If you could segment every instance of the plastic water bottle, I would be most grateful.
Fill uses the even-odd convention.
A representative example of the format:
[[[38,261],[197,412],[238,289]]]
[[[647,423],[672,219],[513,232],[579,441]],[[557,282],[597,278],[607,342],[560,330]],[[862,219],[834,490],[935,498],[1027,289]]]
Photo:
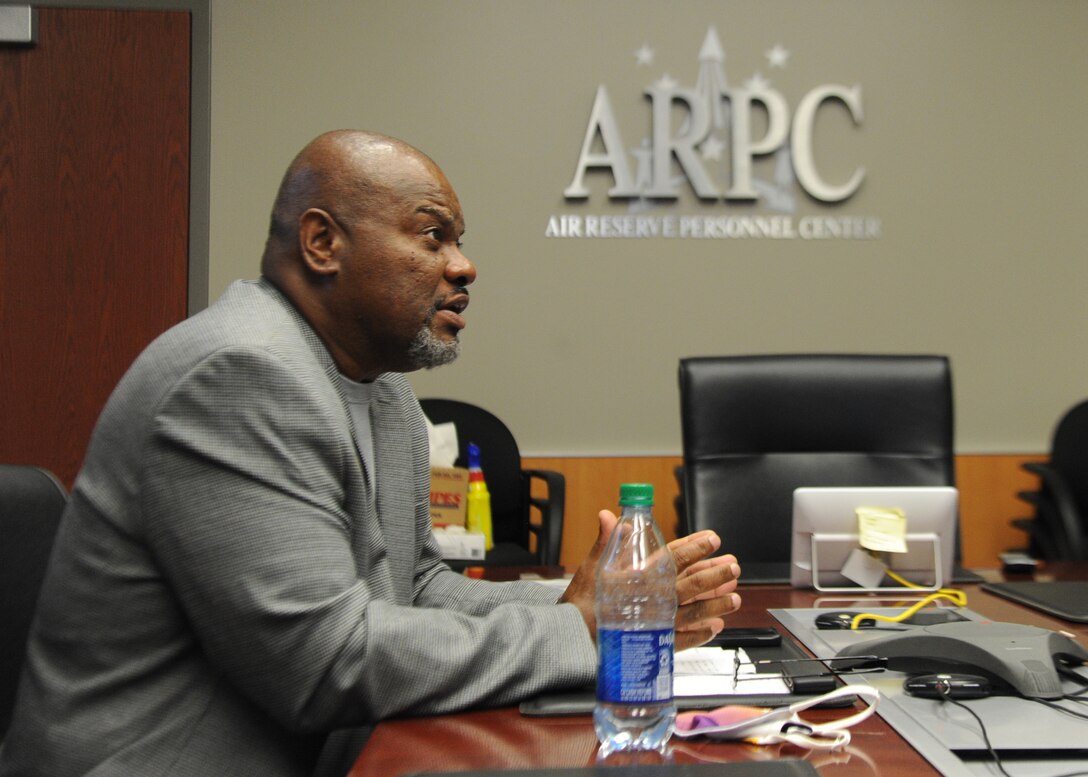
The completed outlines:
[[[652,515],[653,486],[649,484],[622,484],[620,490],[620,522],[614,530],[599,561],[595,604],[599,663],[594,725],[600,745],[599,758],[620,750],[664,750],[674,728],[676,712],[673,696],[673,664],[676,609],[676,566]]]

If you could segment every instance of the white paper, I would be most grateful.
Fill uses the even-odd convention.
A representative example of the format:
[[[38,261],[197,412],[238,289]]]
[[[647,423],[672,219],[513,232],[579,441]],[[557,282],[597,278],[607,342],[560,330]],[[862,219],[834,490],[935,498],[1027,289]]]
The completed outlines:
[[[674,659],[674,696],[729,695],[746,694],[789,694],[790,690],[778,674],[770,674],[769,679],[757,679],[756,668],[742,649],[735,650],[712,647],[701,647],[676,652]],[[734,655],[739,653],[741,664],[737,672],[738,682],[734,683]]]
[[[851,553],[841,571],[842,575],[865,589],[873,589],[879,587],[885,575],[886,567],[884,563],[863,550],[856,547]]]

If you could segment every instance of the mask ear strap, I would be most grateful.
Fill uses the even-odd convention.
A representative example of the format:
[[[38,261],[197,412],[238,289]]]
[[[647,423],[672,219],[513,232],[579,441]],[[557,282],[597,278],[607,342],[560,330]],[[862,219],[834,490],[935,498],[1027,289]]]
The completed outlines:
[[[744,737],[746,741],[760,745],[768,745],[786,743],[799,747],[815,750],[833,750],[849,744],[851,740],[851,733],[845,730],[835,731],[822,731],[795,717],[783,724],[780,730]]]
[[[794,703],[789,708],[791,713],[795,714],[801,711],[827,702],[845,698],[856,697],[864,700],[868,704],[865,708],[852,715],[834,721],[814,725],[810,724],[815,732],[826,732],[843,730],[863,721],[872,715],[875,711],[880,698],[878,690],[866,685],[850,685],[841,687],[829,692],[813,698]]]
[[[820,736],[804,733],[798,730],[788,730],[777,736],[782,741],[800,747],[816,750],[830,750],[842,747],[849,744],[851,740],[851,734],[846,730],[829,732],[825,735]]]
[[[783,742],[810,749],[829,750],[845,746],[851,742],[851,734],[847,729],[871,716],[875,711],[879,698],[879,691],[869,686],[843,686],[825,694],[789,706],[790,719],[784,722],[779,732],[750,739],[757,744],[772,744]],[[800,718],[799,712],[823,703],[845,698],[862,698],[866,703],[866,707],[856,713],[828,723],[811,723]]]

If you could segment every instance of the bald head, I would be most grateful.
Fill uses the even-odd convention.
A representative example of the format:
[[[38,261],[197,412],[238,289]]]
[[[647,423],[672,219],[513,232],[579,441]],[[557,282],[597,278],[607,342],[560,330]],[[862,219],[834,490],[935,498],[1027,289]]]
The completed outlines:
[[[342,130],[323,134],[307,145],[290,164],[277,195],[262,263],[262,274],[283,292],[322,338],[345,375],[357,380],[370,379],[385,371],[407,371],[446,363],[457,355],[459,331],[466,325],[462,314],[468,303],[467,287],[475,278],[475,267],[460,250],[465,225],[459,202],[445,175],[429,157],[402,141],[376,133]]]
[[[318,136],[300,151],[288,168],[283,178],[273,207],[262,269],[267,275],[272,266],[286,258],[297,257],[298,226],[300,218],[308,209],[317,208],[343,219],[356,220],[369,208],[376,207],[378,200],[396,181],[399,172],[407,164],[415,164],[441,175],[435,163],[419,150],[395,138],[371,132],[355,130],[336,130]]]

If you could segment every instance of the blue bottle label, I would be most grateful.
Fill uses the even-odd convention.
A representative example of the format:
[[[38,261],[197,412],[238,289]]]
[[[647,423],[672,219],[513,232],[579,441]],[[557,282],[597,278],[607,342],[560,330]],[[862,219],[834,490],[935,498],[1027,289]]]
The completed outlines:
[[[599,629],[597,634],[599,655],[597,698],[603,702],[625,704],[658,703],[670,701],[673,695],[673,665],[674,629],[635,631]]]

